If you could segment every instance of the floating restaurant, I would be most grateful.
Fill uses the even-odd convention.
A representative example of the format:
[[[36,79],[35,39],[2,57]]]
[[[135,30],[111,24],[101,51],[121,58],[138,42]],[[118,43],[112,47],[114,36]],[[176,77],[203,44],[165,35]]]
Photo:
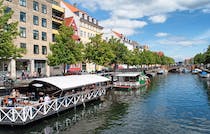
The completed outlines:
[[[98,99],[102,96],[106,94],[106,90],[111,87],[110,83],[110,79],[101,76],[95,75],[73,75],[71,76],[64,76],[44,78],[36,79],[31,82],[27,91],[25,92],[16,93],[16,95],[13,91],[10,95],[2,96],[0,98],[1,103],[0,112],[0,125],[24,125],[60,112],[79,105],[82,104],[85,106],[85,102],[87,102]]]

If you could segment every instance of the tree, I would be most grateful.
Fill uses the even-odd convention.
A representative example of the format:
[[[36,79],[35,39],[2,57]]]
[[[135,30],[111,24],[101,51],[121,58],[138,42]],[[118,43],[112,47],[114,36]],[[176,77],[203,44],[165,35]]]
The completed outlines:
[[[14,59],[18,57],[19,57],[23,56],[21,55],[24,51],[23,49],[19,48],[15,45],[13,43],[13,39],[15,39],[18,34],[17,25],[19,24],[16,22],[9,22],[13,14],[13,12],[11,9],[10,11],[8,7],[3,6],[3,0],[0,0],[0,59],[2,60],[6,60],[11,58]]]
[[[209,45],[206,52],[204,54],[204,63],[206,64],[210,63],[210,45]]]
[[[200,53],[198,55],[197,53],[194,57],[194,64],[199,64],[204,63],[205,59],[204,54]]]
[[[67,64],[75,64],[82,61],[83,59],[83,49],[84,47],[82,43],[77,43],[72,37],[72,36],[74,33],[73,29],[72,27],[68,27],[63,24],[62,24],[58,31],[60,33],[55,36],[55,42],[54,44],[50,44],[50,49],[52,53],[51,53],[47,56],[49,65],[54,66],[63,64],[63,73],[67,72],[66,71],[65,69]]]
[[[86,45],[85,52],[85,56],[88,62],[92,62],[96,64],[97,65],[108,66],[110,64],[111,60],[114,56],[114,54],[113,54],[110,46],[107,42],[103,40],[101,35],[97,35],[94,37],[90,38],[91,42]]]
[[[126,58],[128,53],[128,49],[127,48],[124,44],[120,42],[120,40],[115,39],[117,38],[110,38],[108,42],[111,48],[112,52],[114,55],[114,56],[111,61],[110,63],[111,64],[109,65],[114,64],[114,71],[116,71],[118,63],[119,64],[127,63],[126,62],[127,59]]]

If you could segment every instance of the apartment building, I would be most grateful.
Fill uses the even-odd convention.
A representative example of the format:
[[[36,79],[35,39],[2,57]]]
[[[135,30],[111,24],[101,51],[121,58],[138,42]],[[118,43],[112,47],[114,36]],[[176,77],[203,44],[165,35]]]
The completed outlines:
[[[118,32],[111,30],[106,30],[106,33],[103,33],[103,38],[108,41],[109,39],[113,37],[114,38],[119,39],[121,42],[122,43],[129,49],[127,50],[131,50],[131,51],[138,47],[139,48],[143,48],[139,46],[141,45],[135,41],[129,39],[124,35]]]
[[[93,17],[92,17],[85,12],[77,8],[76,5],[72,5],[66,2],[62,1],[61,0],[60,6],[65,9],[65,18],[73,17],[76,24],[78,28],[78,31],[77,31],[80,38],[80,41],[85,44],[89,42],[90,42],[90,37],[94,37],[97,34],[101,34],[103,29],[103,27],[99,25],[98,20],[97,20]],[[82,70],[85,70],[89,72],[95,71],[95,65],[93,64],[83,64],[82,66]],[[101,70],[99,69],[102,67],[98,66],[97,70]]]
[[[61,2],[61,8],[62,6],[65,10],[65,18],[72,17],[74,17],[74,19],[78,27],[78,31],[82,42],[85,44],[89,42],[91,40],[88,38],[93,37],[97,34],[101,34],[103,29],[103,27],[98,24],[98,20],[97,20],[93,17],[89,16],[88,13],[85,12],[79,9],[74,5],[72,5],[66,2],[62,1]]]
[[[4,71],[9,71],[12,77],[20,77],[22,71],[24,71],[26,75],[30,76],[34,75],[49,76],[50,74],[50,68],[47,64],[47,56],[50,51],[49,47],[49,43],[53,42],[55,36],[58,32],[57,31],[59,27],[64,19],[64,9],[59,6],[60,0],[5,0],[3,4],[10,10],[14,11],[11,21],[18,22],[18,28],[20,35],[14,40],[14,44],[22,48],[26,48],[26,53],[20,58],[15,60],[11,60],[3,64],[2,67]],[[7,66],[7,68],[4,67]]]

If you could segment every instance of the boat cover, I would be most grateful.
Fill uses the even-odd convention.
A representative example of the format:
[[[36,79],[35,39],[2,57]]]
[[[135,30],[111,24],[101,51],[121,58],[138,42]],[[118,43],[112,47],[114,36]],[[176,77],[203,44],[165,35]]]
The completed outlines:
[[[35,79],[31,82],[33,86],[34,84],[37,85],[39,85],[35,83],[43,84],[41,83],[47,83],[56,87],[62,90],[66,90],[75,88],[80,87],[87,85],[89,85],[97,83],[110,81],[111,80],[107,78],[102,76],[94,75],[72,75],[68,76],[58,76],[54,77],[42,78]]]
[[[116,74],[116,76],[121,77],[135,77],[141,75],[141,72],[132,72],[134,73],[130,72],[132,73],[124,73]]]

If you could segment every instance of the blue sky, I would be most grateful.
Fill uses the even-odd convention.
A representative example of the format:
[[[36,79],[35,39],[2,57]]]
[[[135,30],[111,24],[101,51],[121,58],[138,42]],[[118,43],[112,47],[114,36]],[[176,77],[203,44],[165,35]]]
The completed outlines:
[[[166,55],[171,57],[178,61],[188,58],[192,57],[196,54],[205,51],[210,43],[210,0],[145,0],[93,0],[89,1],[85,0],[64,0],[70,3],[77,3],[77,7],[82,10],[87,12],[91,16],[99,20],[99,23],[106,29],[112,29],[121,33],[125,35],[130,39],[134,40],[142,44],[147,44],[152,51],[163,51]]]

